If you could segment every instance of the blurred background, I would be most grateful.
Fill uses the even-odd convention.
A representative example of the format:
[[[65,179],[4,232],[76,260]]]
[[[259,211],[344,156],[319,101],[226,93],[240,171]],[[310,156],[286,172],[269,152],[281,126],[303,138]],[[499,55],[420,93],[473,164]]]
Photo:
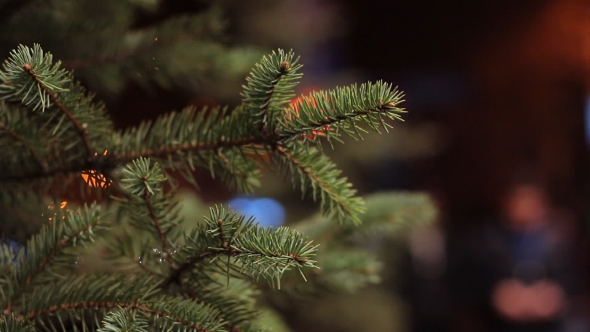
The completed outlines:
[[[255,0],[247,1],[219,1],[229,22],[225,43],[235,47],[248,46],[265,52],[277,48],[294,49],[304,65],[299,93],[368,81],[385,80],[405,91],[407,115],[386,135],[367,135],[363,142],[348,141],[329,153],[361,194],[390,190],[428,191],[437,203],[441,213],[435,224],[410,230],[375,247],[386,263],[381,285],[353,294],[322,298],[284,315],[292,331],[509,331],[513,332],[552,331],[579,332],[590,331],[590,309],[590,175],[588,171],[590,135],[590,2],[586,0],[500,0],[492,1],[446,0],[336,1],[324,0]],[[208,106],[240,103],[240,92],[247,70],[237,79],[222,80],[223,84],[210,84],[205,80],[187,89],[152,87],[147,94],[140,74],[113,97],[84,76],[84,69],[76,69],[85,84],[104,99],[117,127],[125,127],[187,105]],[[197,176],[202,191],[196,194],[204,203],[229,202],[244,213],[256,215],[267,224],[292,223],[318,210],[317,204],[302,199],[280,175],[267,173],[260,191],[253,197],[236,196],[204,173]],[[139,18],[136,28],[140,29],[171,15],[203,10],[213,2],[201,0],[162,1],[161,10]],[[256,50],[227,63],[228,70],[247,69],[259,58]],[[15,46],[9,43],[3,55]],[[75,68],[75,62],[63,64]]]

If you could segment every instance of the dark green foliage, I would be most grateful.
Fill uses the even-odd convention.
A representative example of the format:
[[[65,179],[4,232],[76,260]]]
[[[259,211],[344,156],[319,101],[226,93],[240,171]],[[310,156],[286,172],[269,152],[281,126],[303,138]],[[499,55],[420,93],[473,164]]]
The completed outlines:
[[[363,201],[333,162],[321,150],[321,140],[337,140],[342,133],[360,139],[360,123],[377,132],[390,126],[387,121],[399,120],[401,93],[381,81],[314,93],[292,104],[301,66],[293,52],[276,51],[260,60],[246,80],[241,106],[206,109],[187,108],[120,131],[115,130],[102,103],[96,102],[61,64],[37,46],[19,46],[6,61],[0,73],[0,208],[11,221],[44,224],[19,252],[6,245],[0,245],[0,327],[10,331],[53,330],[98,329],[103,332],[160,330],[205,331],[255,331],[259,299],[268,288],[300,289],[306,294],[342,290],[350,291],[378,281],[379,263],[371,253],[354,247],[355,238],[392,232],[400,222],[432,219],[431,214],[414,214],[416,209],[429,210],[429,199],[410,195],[370,197],[367,215]],[[193,173],[196,168],[205,168],[233,189],[248,193],[256,189],[261,170],[271,168],[289,174],[302,193],[320,201],[322,214],[298,225],[305,233],[288,227],[267,228],[224,207],[216,205],[204,219],[186,230],[171,174],[178,173],[197,186]],[[127,43],[108,47],[101,56],[108,60],[132,48],[149,47],[147,40],[174,30],[218,30],[214,16],[198,21],[184,19],[163,23],[162,31],[148,30],[127,37]],[[87,254],[94,268],[78,269],[78,261]],[[165,75],[156,80],[163,86],[171,83]],[[139,55],[124,61],[148,61]],[[120,25],[128,25],[128,17],[122,14]],[[318,250],[319,243],[327,243],[323,252]],[[123,63],[118,70],[121,76],[125,72]],[[305,237],[308,232],[317,243]]]

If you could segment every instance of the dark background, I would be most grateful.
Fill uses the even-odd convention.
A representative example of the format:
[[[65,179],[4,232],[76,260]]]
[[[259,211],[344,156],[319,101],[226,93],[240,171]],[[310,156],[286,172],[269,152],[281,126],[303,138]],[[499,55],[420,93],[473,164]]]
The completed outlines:
[[[407,167],[408,186],[416,188],[438,187],[447,193],[453,221],[467,220],[494,212],[506,186],[521,176],[534,176],[547,186],[557,201],[579,211],[587,200],[587,150],[584,138],[584,101],[586,97],[590,56],[584,50],[590,37],[590,3],[583,1],[569,0],[547,1],[391,1],[386,4],[375,1],[351,2],[347,8],[352,28],[346,43],[351,63],[364,69],[369,78],[396,82],[407,94],[407,122],[434,121],[447,129],[450,141],[445,150],[433,159],[411,162],[416,167]]]

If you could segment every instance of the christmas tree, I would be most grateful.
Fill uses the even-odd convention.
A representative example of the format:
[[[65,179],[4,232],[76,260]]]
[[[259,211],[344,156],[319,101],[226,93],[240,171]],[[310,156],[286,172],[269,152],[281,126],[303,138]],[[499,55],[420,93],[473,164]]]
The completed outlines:
[[[356,245],[359,238],[394,233],[404,223],[429,221],[434,212],[426,194],[379,193],[362,199],[323,150],[348,137],[362,140],[363,133],[387,131],[392,120],[400,120],[403,94],[388,83],[376,82],[324,90],[300,96],[294,94],[302,66],[293,51],[277,50],[262,57],[251,70],[241,93],[242,102],[235,107],[185,108],[122,130],[115,128],[104,105],[78,81],[71,68],[83,68],[79,77],[109,98],[113,98],[125,83],[140,76],[136,69],[150,66],[150,80],[141,79],[141,84],[172,88],[206,72],[225,69],[235,74],[256,51],[228,47],[217,41],[223,28],[218,8],[208,7],[194,14],[158,18],[159,1],[2,1],[3,28],[16,33],[3,35],[2,46],[23,43],[9,52],[0,72],[0,211],[2,242],[0,249],[0,331],[71,330],[128,331],[169,330],[212,331],[253,331],[265,329],[258,317],[264,308],[329,291],[352,291],[379,279],[379,262],[373,253]],[[290,227],[261,227],[254,218],[236,213],[229,206],[215,205],[201,221],[182,219],[182,201],[175,195],[179,178],[198,186],[194,173],[202,168],[234,190],[246,193],[254,192],[264,171],[283,172],[303,194],[319,201],[321,212]],[[138,17],[152,13],[151,26],[134,27]],[[46,29],[29,30],[31,19],[44,22]],[[82,257],[92,261],[92,266],[78,267]],[[167,62],[156,67],[152,60],[165,57]],[[60,55],[63,63],[47,50]]]

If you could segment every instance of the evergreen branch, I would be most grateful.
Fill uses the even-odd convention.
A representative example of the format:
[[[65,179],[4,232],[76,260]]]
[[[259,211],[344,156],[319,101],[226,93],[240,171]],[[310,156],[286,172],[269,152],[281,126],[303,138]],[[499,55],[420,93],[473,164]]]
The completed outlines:
[[[151,302],[139,309],[151,315],[158,326],[164,330],[170,328],[174,325],[180,324],[193,329],[193,331],[206,332],[210,332],[223,331],[221,323],[216,318],[219,313],[216,309],[207,306],[203,304],[197,303],[192,299],[178,298],[162,298],[161,300]]]
[[[174,112],[159,118],[154,123],[146,122],[119,135],[114,139],[115,143],[114,155],[121,159],[137,156],[141,156],[158,159],[163,167],[170,170],[183,172],[190,177],[189,171],[194,171],[197,165],[209,170],[214,178],[218,175],[231,187],[243,191],[251,191],[257,183],[259,165],[253,160],[246,157],[242,151],[257,149],[259,144],[264,142],[262,137],[256,136],[255,129],[245,123],[248,119],[241,108],[230,112],[225,108],[218,108],[198,111],[193,108],[186,108],[181,113]]]
[[[6,133],[15,141],[23,145],[26,149],[40,166],[43,172],[48,172],[48,166],[46,162],[41,158],[37,152],[29,142],[25,138],[20,136],[20,135],[9,128],[2,122],[0,122],[0,132],[4,131]]]
[[[13,266],[15,258],[15,253],[12,247],[9,245],[3,243],[1,244],[0,245],[0,278],[2,278],[6,273],[8,271],[13,268]]]
[[[165,289],[172,284],[178,284],[182,285],[181,277],[183,273],[203,262],[205,259],[214,257],[214,256],[222,254],[222,252],[216,251],[206,251],[196,255],[190,255],[190,257],[183,262],[175,269],[172,272],[169,276],[165,281],[161,283],[161,287]]]
[[[237,148],[225,150],[218,150],[215,156],[208,157],[210,161],[204,160],[202,165],[206,165],[210,171],[213,178],[217,177],[231,189],[240,192],[246,193],[253,192],[254,188],[259,186],[260,168],[260,163],[246,155],[245,150],[252,150],[248,145],[240,149]]]
[[[13,315],[5,315],[0,317],[0,331],[11,332],[34,332],[36,331],[30,322],[26,321],[20,320]]]
[[[229,141],[223,140],[218,142],[204,143],[206,142],[194,143],[190,143],[179,145],[172,147],[163,146],[155,149],[147,149],[137,152],[132,152],[119,156],[115,156],[114,159],[122,163],[129,162],[140,157],[163,159],[175,153],[209,151],[216,151],[222,148],[244,147],[253,146],[253,144],[264,142],[260,138],[252,137],[244,137],[246,138]]]
[[[0,245],[0,284],[7,284],[9,281],[14,267],[15,257],[16,255],[12,247],[12,243],[8,245],[4,243]],[[4,291],[0,289],[0,303],[3,303],[7,301],[6,295]]]
[[[364,204],[361,198],[355,196],[356,191],[352,189],[346,178],[339,178],[341,171],[337,169],[334,163],[317,149],[311,148],[307,148],[297,143],[295,144],[290,144],[288,148],[282,145],[277,145],[276,150],[281,162],[286,168],[290,170],[293,177],[293,183],[300,182],[302,194],[305,194],[306,190],[311,186],[313,199],[321,198],[321,207],[324,214],[330,216],[335,215],[341,222],[349,220],[356,224],[360,223],[360,214],[364,212]]]
[[[84,145],[86,152],[87,157],[91,156],[93,150],[90,145],[87,135],[86,128],[75,118],[73,114],[69,109],[65,107],[63,103],[58,99],[58,95],[49,88],[46,85],[39,77],[35,72],[31,64],[27,63],[23,65],[23,70],[29,74],[34,82],[38,85],[39,89],[43,91],[44,95],[48,96],[51,103],[57,107],[67,118],[73,125],[81,139]]]
[[[234,149],[240,148],[256,152],[264,141],[261,137],[255,136],[252,127],[244,126],[244,114],[238,110],[229,114],[223,109],[215,109],[210,112],[198,112],[193,108],[188,108],[179,113],[172,113],[160,118],[153,123],[146,122],[137,127],[115,135],[108,151],[108,155],[96,154],[86,160],[78,158],[51,168],[47,171],[33,171],[22,174],[0,174],[0,182],[19,182],[32,179],[79,173],[85,171],[95,171],[101,173],[108,173],[121,164],[128,163],[141,156],[155,158],[162,162],[168,168],[174,170],[194,169],[194,162],[210,170],[213,175],[218,171],[224,180],[231,186],[244,191],[251,191],[256,182],[258,165],[253,161]],[[222,158],[231,162],[240,160],[233,165],[226,164]]]
[[[102,320],[103,326],[96,331],[98,332],[148,332],[148,322],[145,318],[138,315],[136,311],[121,309],[121,310],[109,312]]]
[[[28,105],[33,104],[32,110],[34,111],[40,108],[43,111],[52,104],[50,95],[56,92],[67,91],[64,87],[69,81],[67,72],[59,69],[60,62],[53,63],[53,56],[49,53],[45,54],[39,45],[35,44],[33,49],[21,45],[15,50],[10,53],[10,57],[3,65],[4,70],[0,72],[0,78],[3,82],[0,86],[0,98]],[[35,74],[32,73],[34,69]]]
[[[156,294],[153,278],[145,277],[131,277],[127,275],[107,275],[103,276],[95,275],[72,275],[67,278],[55,281],[50,285],[53,287],[37,287],[29,296],[38,301],[23,301],[23,305],[20,309],[19,319],[31,319],[65,310],[92,307],[117,306],[117,302],[122,303],[143,302]]]
[[[291,295],[306,296],[317,296],[327,292],[344,292],[351,293],[357,290],[372,284],[378,284],[381,280],[381,275],[382,264],[375,255],[362,249],[352,248],[339,248],[325,251],[318,257],[318,261],[322,268],[311,274],[307,283],[294,282],[298,276],[294,273],[291,273],[285,277],[283,282],[285,291]]]
[[[167,179],[158,163],[154,163],[145,158],[139,158],[129,165],[123,170],[123,178],[120,180],[122,189],[139,200],[139,202],[123,199],[123,207],[126,213],[130,215],[134,226],[140,229],[145,229],[155,236],[160,243],[163,252],[166,257],[166,261],[173,267],[174,263],[168,237],[171,233],[176,231],[180,220],[178,217],[177,202],[170,202],[168,197],[164,196],[162,192],[162,188],[163,182]],[[146,222],[146,216],[149,221],[149,223]]]
[[[34,120],[41,125],[43,138],[52,143],[45,148],[52,153],[58,168],[67,167],[71,162],[92,158],[97,152],[93,152],[92,145],[101,153],[108,148],[111,143],[103,138],[112,136],[113,127],[104,109],[104,105],[93,102],[94,95],[87,93],[79,83],[75,82],[71,73],[59,68],[60,61],[54,63],[50,53],[45,54],[39,45],[35,44],[33,48],[21,46],[11,53],[11,57],[4,63],[4,67],[0,75],[5,84],[0,84],[0,98],[15,103],[22,105],[33,111],[41,109],[41,114],[36,114]],[[53,166],[46,172],[36,172],[32,175],[37,175],[45,173],[55,174]],[[82,151],[77,151],[78,143],[82,143]]]
[[[227,283],[223,279],[227,277],[223,275],[215,275],[210,282],[204,284],[196,278],[190,276],[186,278],[183,287],[188,295],[201,303],[206,304],[218,310],[220,314],[217,318],[222,322],[228,331],[235,332],[249,331],[251,323],[257,315],[255,308],[256,304],[256,298],[260,292],[253,288],[251,283],[242,279],[230,278]]]
[[[78,241],[83,244],[87,241],[93,241],[97,231],[102,230],[102,216],[100,213],[100,207],[96,205],[92,205],[76,212],[68,212],[68,215],[61,218],[57,215],[52,219],[48,225],[43,227],[39,233],[31,238],[26,245],[27,251],[21,250],[17,257],[17,262],[10,280],[9,285],[8,293],[10,301],[6,306],[4,312],[10,312],[20,296],[33,281],[44,271],[50,263],[55,262],[58,257],[66,254],[66,249],[77,245]]]
[[[145,275],[162,278],[164,274],[160,271],[162,267],[161,260],[163,259],[161,253],[153,251],[153,244],[146,238],[137,239],[137,236],[133,236],[129,230],[123,228],[121,236],[114,236],[108,239],[107,246],[108,254],[107,259],[111,261],[123,270],[139,268],[139,271],[135,270],[134,272],[141,273]]]
[[[38,171],[25,174],[6,174],[0,175],[0,182],[18,182],[41,178],[47,178],[74,173],[76,174],[86,170],[99,170],[95,165],[100,165],[102,170],[111,170],[122,164],[128,163],[140,157],[153,158],[164,160],[169,156],[180,153],[187,152],[215,151],[221,148],[226,147],[230,148],[235,147],[252,147],[253,151],[257,149],[254,144],[263,142],[260,138],[252,137],[248,137],[240,140],[214,142],[210,143],[190,143],[179,145],[175,147],[169,146],[164,146],[154,149],[147,149],[136,151],[123,152],[120,154],[110,152],[108,156],[100,155],[96,155],[86,160],[78,160],[66,165],[61,165],[50,169],[46,171]]]
[[[254,67],[246,80],[249,83],[243,87],[244,91],[242,93],[244,108],[261,134],[265,136],[273,133],[276,122],[276,118],[295,95],[293,92],[298,80],[302,75],[296,73],[303,65],[297,64],[298,60],[292,51],[286,53],[281,49],[268,56],[264,56]],[[274,127],[269,128],[269,125]]]
[[[366,130],[359,128],[356,122],[360,120],[366,124],[371,129],[379,133],[379,126],[387,131],[390,126],[383,119],[402,120],[399,114],[405,111],[397,106],[402,102],[403,94],[391,85],[379,81],[375,83],[362,84],[359,88],[355,85],[330,90],[313,92],[308,96],[301,97],[291,104],[283,118],[279,129],[281,139],[286,141],[302,137],[314,139],[316,135],[326,136],[327,140],[338,139],[341,132],[355,139],[362,139],[360,131]]]
[[[157,281],[151,278],[139,277],[134,278],[124,275],[96,276],[83,275],[69,279],[61,280],[49,287],[39,289],[30,295],[35,301],[27,301],[18,319],[37,320],[46,316],[78,311],[86,311],[90,310],[96,313],[106,309],[116,309],[137,310],[150,316],[154,324],[164,330],[172,325],[180,324],[195,331],[206,332],[221,331],[220,324],[215,318],[219,311],[185,298],[166,297],[157,295]]]
[[[134,302],[108,301],[103,302],[97,301],[90,301],[86,302],[78,302],[64,303],[33,312],[30,312],[22,318],[33,319],[39,316],[49,315],[59,313],[65,311],[80,310],[105,309],[122,308],[132,310],[138,310],[153,317],[155,324],[159,327],[165,326],[169,328],[173,325],[183,325],[197,332],[209,332],[222,331],[214,318],[210,313],[203,314],[205,307],[197,305],[191,301],[185,301],[182,304],[162,302],[154,302],[146,304]],[[197,316],[206,323],[201,324],[194,322],[197,320],[186,317],[188,313]]]
[[[246,221],[244,217],[220,207],[211,208],[211,216],[205,219],[206,225],[186,238],[187,244],[182,250],[185,256],[185,262],[180,264],[179,268],[168,278],[164,285],[179,281],[182,273],[207,259],[213,260],[220,255],[228,256],[241,266],[241,270],[247,272],[255,278],[262,276],[274,285],[275,281],[280,288],[280,278],[283,273],[293,267],[300,269],[304,267],[315,267],[315,262],[312,258],[316,254],[317,246],[306,240],[302,234],[284,227],[280,227],[276,229],[259,227],[252,218]]]
[[[0,102],[0,127],[4,128],[0,130],[0,150],[4,153],[0,159],[0,174],[12,174],[16,173],[27,174],[30,172],[42,172],[48,170],[52,154],[55,154],[51,151],[55,140],[51,137],[51,133],[39,123],[39,113],[32,113],[28,112],[21,107],[15,106],[7,102]]]

